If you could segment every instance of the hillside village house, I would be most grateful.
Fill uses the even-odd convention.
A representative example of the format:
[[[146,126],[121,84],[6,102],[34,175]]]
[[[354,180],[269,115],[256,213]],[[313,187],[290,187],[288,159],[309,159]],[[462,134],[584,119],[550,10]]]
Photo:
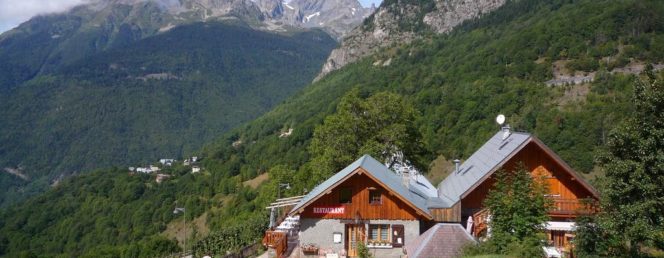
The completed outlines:
[[[547,196],[555,203],[549,213],[550,219],[546,226],[552,254],[569,251],[570,241],[574,235],[574,219],[581,214],[590,214],[595,212],[593,204],[598,200],[598,193],[557,155],[536,137],[527,133],[511,132],[507,127],[493,136],[473,154],[460,164],[436,188],[423,176],[416,173],[395,173],[378,161],[367,155],[362,157],[317,186],[299,201],[290,212],[290,216],[299,217],[299,233],[300,246],[315,247],[319,254],[330,254],[353,257],[357,255],[357,242],[364,242],[375,257],[454,257],[461,244],[487,235],[490,212],[481,205],[494,181],[492,175],[499,169],[513,169],[521,163],[535,176],[544,176],[551,191]],[[279,239],[271,238],[264,244],[271,246]]]
[[[159,162],[160,163],[165,166],[172,166],[172,164],[176,161],[173,159],[160,159]]]

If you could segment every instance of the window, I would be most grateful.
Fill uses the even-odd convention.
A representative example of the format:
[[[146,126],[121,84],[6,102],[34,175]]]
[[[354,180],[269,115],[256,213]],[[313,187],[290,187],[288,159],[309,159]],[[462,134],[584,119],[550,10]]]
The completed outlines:
[[[370,204],[382,204],[382,200],[381,193],[379,190],[370,190],[369,193],[369,198]]]
[[[373,225],[369,225],[369,244],[373,245],[382,244],[391,244],[390,237],[390,226],[387,224],[371,224]]]
[[[352,201],[352,192],[351,188],[341,188],[339,192],[339,203],[344,204],[350,204]]]

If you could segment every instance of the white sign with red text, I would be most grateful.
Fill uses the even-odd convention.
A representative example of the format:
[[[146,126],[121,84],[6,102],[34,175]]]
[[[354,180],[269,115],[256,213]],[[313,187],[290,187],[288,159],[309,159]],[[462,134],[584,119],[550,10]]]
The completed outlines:
[[[344,214],[345,212],[345,207],[341,206],[334,206],[330,207],[313,207],[313,213],[316,214]]]

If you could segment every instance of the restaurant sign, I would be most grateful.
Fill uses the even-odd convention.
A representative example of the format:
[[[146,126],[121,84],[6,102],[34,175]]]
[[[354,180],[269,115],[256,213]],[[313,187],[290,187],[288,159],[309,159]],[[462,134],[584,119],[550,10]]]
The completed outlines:
[[[344,214],[345,212],[345,207],[341,206],[328,206],[324,207],[313,207],[313,213],[316,214]]]

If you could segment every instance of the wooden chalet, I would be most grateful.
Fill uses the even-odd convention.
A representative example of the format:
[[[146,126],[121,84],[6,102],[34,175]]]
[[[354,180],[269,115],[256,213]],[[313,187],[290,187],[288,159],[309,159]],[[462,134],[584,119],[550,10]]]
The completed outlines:
[[[578,215],[594,213],[598,196],[597,191],[582,179],[574,170],[537,138],[527,133],[512,132],[505,128],[497,133],[463,163],[457,163],[456,169],[435,188],[424,176],[413,172],[396,173],[368,155],[363,156],[319,185],[300,200],[290,212],[289,216],[299,216],[299,244],[303,250],[315,250],[312,255],[328,254],[352,257],[357,256],[358,242],[364,242],[375,257],[404,257],[408,250],[438,250],[418,245],[439,243],[428,238],[445,236],[442,230],[450,227],[440,227],[438,223],[461,224],[469,234],[476,238],[485,236],[488,231],[490,212],[483,207],[483,202],[494,183],[493,173],[501,169],[513,170],[518,164],[522,164],[535,176],[545,176],[550,192],[547,196],[553,200],[554,206],[549,212],[551,219],[546,226],[551,245],[564,250],[573,236],[574,220]],[[418,251],[408,257],[420,257],[419,253],[430,253]],[[425,233],[429,228],[436,229],[438,233]],[[461,239],[466,237],[457,235],[453,239]]]
[[[364,242],[376,257],[402,257],[404,254],[402,249],[404,245],[418,237],[426,226],[422,223],[434,221],[429,209],[429,199],[436,197],[437,189],[421,175],[405,173],[398,175],[370,156],[365,155],[315,188],[294,207],[289,215],[300,215],[299,236],[301,245],[315,246],[319,253],[340,255],[353,257],[357,255],[358,242]]]
[[[550,220],[546,225],[547,232],[551,245],[562,251],[569,251],[570,240],[574,237],[574,222],[577,216],[585,214],[594,214],[597,210],[597,203],[599,196],[597,191],[555,153],[536,137],[528,133],[512,132],[507,127],[496,134],[462,164],[458,164],[453,172],[438,185],[439,197],[449,201],[449,207],[441,208],[434,220],[444,222],[460,222],[464,225],[472,225],[470,230],[475,237],[485,236],[488,230],[489,211],[483,207],[483,202],[494,183],[494,173],[500,169],[513,170],[521,164],[535,177],[546,180],[549,190],[547,197],[552,198],[553,206],[549,212]],[[468,219],[472,219],[472,223],[468,223]]]

